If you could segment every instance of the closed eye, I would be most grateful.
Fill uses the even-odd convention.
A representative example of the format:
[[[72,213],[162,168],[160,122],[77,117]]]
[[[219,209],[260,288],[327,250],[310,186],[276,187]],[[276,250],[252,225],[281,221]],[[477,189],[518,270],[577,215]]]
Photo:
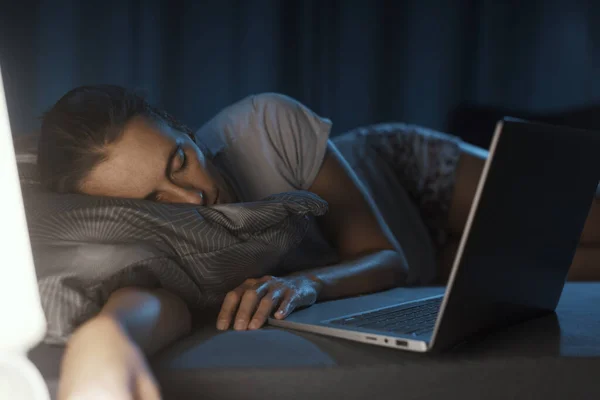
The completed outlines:
[[[177,146],[169,158],[166,168],[166,174],[169,179],[172,179],[173,175],[184,170],[187,166],[188,163],[187,156],[184,150],[181,146]],[[153,191],[143,198],[143,199],[157,202],[161,201],[162,194],[157,191]]]
[[[169,176],[183,170],[187,167],[187,157],[185,152],[183,148],[179,146],[176,150],[173,156],[168,173]]]

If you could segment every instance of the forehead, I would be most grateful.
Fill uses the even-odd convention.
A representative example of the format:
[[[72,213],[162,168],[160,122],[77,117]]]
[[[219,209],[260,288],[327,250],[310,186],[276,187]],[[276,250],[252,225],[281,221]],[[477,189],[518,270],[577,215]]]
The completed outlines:
[[[125,126],[123,133],[119,139],[106,147],[106,160],[97,165],[90,173],[82,183],[82,191],[91,195],[134,198],[143,198],[153,191],[160,180],[164,179],[165,169],[169,157],[181,134],[175,132],[165,124],[148,120],[137,116]]]

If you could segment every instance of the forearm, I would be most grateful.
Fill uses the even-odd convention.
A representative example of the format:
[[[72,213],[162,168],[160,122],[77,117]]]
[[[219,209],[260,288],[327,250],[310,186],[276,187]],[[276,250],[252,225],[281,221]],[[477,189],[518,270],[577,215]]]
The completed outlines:
[[[75,331],[69,340],[62,360],[58,399],[63,400],[78,398],[131,398],[130,394],[137,393],[140,398],[156,399],[160,398],[158,386],[145,359],[190,330],[190,313],[182,300],[162,290],[147,290],[136,288],[124,288],[114,292],[98,315],[86,322]]]
[[[318,300],[321,301],[381,291],[398,286],[405,282],[407,267],[406,260],[398,252],[391,250],[382,250],[352,260],[344,261],[335,265],[297,272],[292,275],[307,275],[318,282],[319,286]]]
[[[191,328],[191,316],[184,302],[175,296],[161,289],[151,291],[135,288],[126,288],[114,291],[96,319],[108,318],[115,321],[132,342],[138,345],[147,355],[151,355],[189,332]]]

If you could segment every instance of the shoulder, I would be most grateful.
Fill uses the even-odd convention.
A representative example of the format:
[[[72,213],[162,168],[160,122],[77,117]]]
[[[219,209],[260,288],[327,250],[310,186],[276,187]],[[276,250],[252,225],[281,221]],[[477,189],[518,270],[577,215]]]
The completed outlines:
[[[320,167],[325,153],[332,123],[327,119],[321,117],[300,102],[288,96],[277,93],[262,93],[249,96],[225,108],[196,133],[196,140],[205,144],[213,157],[217,158],[230,169],[236,180],[244,181],[246,186],[261,187],[253,192],[252,198],[259,194],[272,194],[290,190],[305,189],[310,186]]]
[[[264,92],[250,95],[224,109],[220,114],[221,115],[240,112],[243,113],[260,113],[266,110],[277,109],[284,111],[296,111],[307,107],[297,100],[285,94],[273,92]]]
[[[284,94],[273,92],[266,92],[264,93],[256,94],[249,97],[253,106],[254,112],[263,112],[267,110],[272,110],[276,109],[289,112],[297,111],[303,109],[308,109],[304,105],[297,100]]]
[[[197,139],[205,144],[213,152],[217,152],[231,146],[244,139],[253,140],[262,137],[273,138],[292,135],[328,135],[331,127],[331,121],[318,115],[296,99],[280,93],[268,92],[248,96],[224,108],[196,132]]]

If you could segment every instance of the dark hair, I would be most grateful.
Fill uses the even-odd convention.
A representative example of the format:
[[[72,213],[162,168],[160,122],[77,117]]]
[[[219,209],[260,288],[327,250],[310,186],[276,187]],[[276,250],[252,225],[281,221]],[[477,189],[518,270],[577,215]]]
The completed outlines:
[[[121,137],[125,126],[132,118],[140,116],[163,121],[175,129],[192,136],[192,131],[164,111],[150,105],[140,94],[122,87],[111,85],[80,86],[65,94],[43,117],[38,149],[38,166],[41,182],[47,189],[61,193],[79,193],[81,182],[94,167],[106,158],[105,147]]]

